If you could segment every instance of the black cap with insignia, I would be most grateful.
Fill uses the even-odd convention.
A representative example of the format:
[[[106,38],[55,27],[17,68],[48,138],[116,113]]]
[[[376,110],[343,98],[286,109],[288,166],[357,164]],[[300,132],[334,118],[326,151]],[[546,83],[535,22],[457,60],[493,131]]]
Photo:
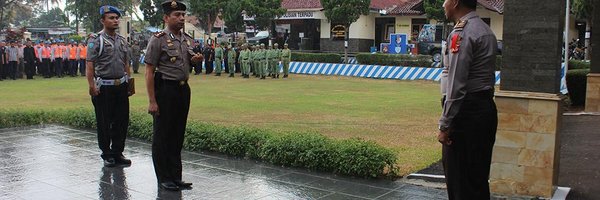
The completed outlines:
[[[175,0],[171,0],[173,1],[167,1],[161,4],[162,8],[164,13],[168,15],[169,14],[173,11],[186,11],[186,5],[182,3]]]

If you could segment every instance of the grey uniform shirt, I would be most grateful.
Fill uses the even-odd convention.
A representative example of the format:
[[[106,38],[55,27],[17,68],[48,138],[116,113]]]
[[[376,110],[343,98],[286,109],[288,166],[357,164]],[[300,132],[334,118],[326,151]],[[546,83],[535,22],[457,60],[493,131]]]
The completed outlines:
[[[117,79],[122,78],[125,74],[125,66],[129,61],[128,50],[126,46],[126,41],[124,37],[117,34],[114,37],[102,32],[97,35],[91,36],[88,40],[87,61],[94,63],[94,68],[95,76],[107,79]],[[100,41],[102,36],[103,42],[103,49],[100,54]]]
[[[463,17],[449,36],[447,45],[448,51],[448,72],[447,85],[445,90],[446,96],[442,115],[439,121],[440,127],[452,127],[452,121],[459,111],[466,94],[487,90],[493,90],[495,82],[495,58],[497,46],[496,38],[489,26],[481,20],[477,14],[473,11]],[[460,28],[462,22],[464,27]]]
[[[9,63],[11,61],[18,61],[18,51],[19,51],[18,47],[13,47],[9,46],[7,49],[8,59]]]
[[[162,33],[154,34],[149,41],[146,51],[146,55],[144,61],[146,63],[154,66],[158,72],[161,72],[163,79],[179,81],[184,80],[188,80],[193,49],[192,48],[193,39],[186,34],[182,32],[180,38],[165,28]]]
[[[139,45],[135,45],[135,44],[131,46],[131,50],[132,58],[138,58],[138,61],[141,55],[139,54],[141,54],[140,47]]]

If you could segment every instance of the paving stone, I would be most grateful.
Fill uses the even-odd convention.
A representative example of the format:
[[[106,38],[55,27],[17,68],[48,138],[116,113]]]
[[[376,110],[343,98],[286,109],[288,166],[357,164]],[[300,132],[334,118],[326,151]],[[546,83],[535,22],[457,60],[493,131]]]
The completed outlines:
[[[257,161],[238,158],[210,152],[182,152],[183,180],[193,183],[193,189],[176,192],[171,192],[159,189],[156,179],[152,160],[150,143],[132,138],[127,140],[124,154],[134,162],[128,168],[104,168],[94,131],[79,130],[53,125],[48,126],[17,129],[0,129],[0,199],[161,199],[315,199],[367,199],[400,197],[405,194],[411,197],[444,196],[445,192],[416,186],[408,187],[405,183],[386,180],[376,180],[342,177],[326,173],[316,173],[301,169],[282,168]]]

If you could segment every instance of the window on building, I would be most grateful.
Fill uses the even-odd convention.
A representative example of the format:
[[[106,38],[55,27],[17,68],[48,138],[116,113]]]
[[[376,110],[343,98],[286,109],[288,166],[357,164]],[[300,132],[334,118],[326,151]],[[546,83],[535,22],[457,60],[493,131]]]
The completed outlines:
[[[384,37],[384,41],[389,42],[389,38],[390,34],[394,34],[395,33],[395,29],[394,24],[386,24],[386,30],[384,34],[385,34]]]
[[[428,23],[427,19],[412,19],[411,22],[412,25],[411,30],[411,40],[414,41],[415,41],[418,36],[419,33],[423,26],[423,25],[428,24]]]

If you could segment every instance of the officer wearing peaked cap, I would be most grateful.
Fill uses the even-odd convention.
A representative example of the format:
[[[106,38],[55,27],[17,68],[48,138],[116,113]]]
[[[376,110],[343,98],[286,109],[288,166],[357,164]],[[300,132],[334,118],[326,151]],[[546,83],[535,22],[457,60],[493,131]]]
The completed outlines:
[[[128,74],[130,74],[129,61],[125,38],[116,33],[118,27],[121,14],[117,8],[109,5],[104,5],[99,8],[101,17],[100,21],[103,25],[103,29],[100,33],[90,35],[87,41],[87,46],[86,75],[89,87],[89,93],[92,98],[92,102],[95,108],[99,146],[102,151],[102,156],[105,167],[125,166],[129,166],[132,162],[123,156],[123,154],[129,121],[129,101],[128,97],[134,93],[130,89],[131,84]]]
[[[191,63],[197,63],[203,60],[202,55],[193,52],[193,39],[181,30],[184,26],[186,10],[185,4],[173,0],[162,3],[164,13],[163,19],[166,26],[164,30],[155,34],[151,38],[147,47],[145,60],[146,68],[146,83],[149,100],[148,112],[153,115],[154,121],[152,156],[158,183],[160,188],[170,190],[189,189],[193,183],[182,182],[182,174],[181,151],[183,143],[190,103],[190,88],[187,82],[189,77]]]

